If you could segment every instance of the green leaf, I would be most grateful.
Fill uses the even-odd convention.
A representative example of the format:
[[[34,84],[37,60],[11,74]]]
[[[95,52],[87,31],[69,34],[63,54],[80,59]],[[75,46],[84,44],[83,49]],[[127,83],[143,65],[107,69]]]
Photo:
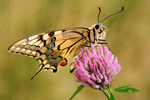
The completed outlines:
[[[140,91],[134,88],[129,87],[132,85],[123,85],[125,86],[121,86],[114,89],[115,92],[126,93],[130,93],[137,92]]]
[[[124,85],[119,87],[118,87],[113,90],[116,90],[125,89],[131,87],[131,85]]]
[[[80,85],[77,89],[69,100],[72,100],[81,90],[85,87],[83,85]]]
[[[113,94],[114,93],[110,93],[110,100],[116,100]]]

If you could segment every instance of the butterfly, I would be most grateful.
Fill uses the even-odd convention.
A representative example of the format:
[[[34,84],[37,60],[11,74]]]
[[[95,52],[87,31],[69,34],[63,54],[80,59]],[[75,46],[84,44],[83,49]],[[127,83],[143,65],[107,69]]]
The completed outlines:
[[[62,29],[51,31],[35,34],[28,36],[18,41],[11,45],[8,49],[9,52],[14,53],[25,55],[32,57],[37,58],[38,61],[40,61],[40,68],[37,72],[31,79],[32,79],[40,72],[45,69],[50,70],[56,73],[59,67],[70,66],[73,64],[72,62],[74,58],[75,58],[78,56],[76,55],[80,53],[80,48],[90,47],[90,43],[99,44],[108,44],[107,40],[105,40],[106,35],[107,31],[106,27],[102,25],[102,23],[103,21],[111,16],[123,11],[124,7],[119,11],[107,17],[101,21],[99,23],[99,18],[101,10],[99,6],[98,21],[98,23],[93,25],[89,28],[79,27]],[[70,67],[70,72],[73,72],[74,68],[75,67]]]

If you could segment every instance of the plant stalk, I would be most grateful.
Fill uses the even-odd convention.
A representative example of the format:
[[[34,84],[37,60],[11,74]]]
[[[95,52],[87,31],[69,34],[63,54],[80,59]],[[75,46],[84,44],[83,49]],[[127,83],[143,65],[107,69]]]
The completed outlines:
[[[108,99],[109,100],[110,100],[110,95],[107,90],[103,90],[102,88],[102,91],[106,96]]]

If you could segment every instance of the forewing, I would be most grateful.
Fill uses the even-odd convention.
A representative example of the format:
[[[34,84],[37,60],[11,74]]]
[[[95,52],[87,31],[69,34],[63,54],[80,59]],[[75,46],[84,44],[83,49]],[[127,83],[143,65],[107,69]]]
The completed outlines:
[[[45,46],[46,42],[50,37],[50,33],[46,32],[44,33],[40,33],[28,36],[16,42],[9,47],[8,51],[12,53],[16,53],[29,56],[34,57],[39,57],[39,53],[36,51],[38,50]]]

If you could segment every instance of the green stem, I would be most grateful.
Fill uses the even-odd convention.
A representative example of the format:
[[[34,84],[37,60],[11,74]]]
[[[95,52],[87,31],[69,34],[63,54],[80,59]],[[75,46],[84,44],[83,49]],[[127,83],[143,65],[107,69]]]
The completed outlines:
[[[106,96],[108,99],[109,100],[110,100],[110,95],[107,90],[103,90],[102,88],[102,91]]]

